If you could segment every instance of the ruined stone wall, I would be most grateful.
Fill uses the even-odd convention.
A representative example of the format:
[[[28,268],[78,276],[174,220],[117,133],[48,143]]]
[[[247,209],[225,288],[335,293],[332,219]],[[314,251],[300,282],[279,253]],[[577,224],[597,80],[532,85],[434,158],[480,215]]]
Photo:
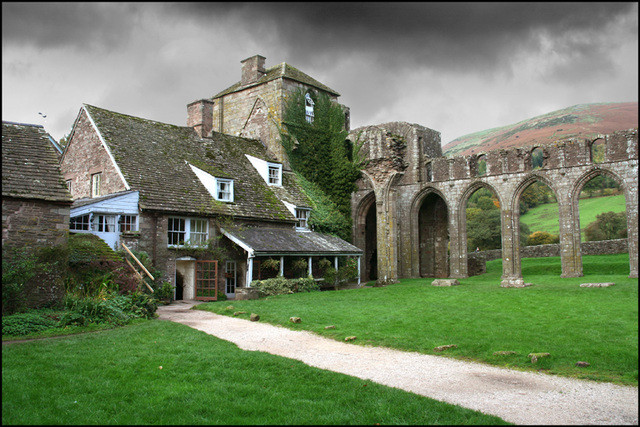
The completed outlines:
[[[600,255],[628,253],[628,239],[616,239],[614,240],[595,241],[587,242],[581,242],[581,251],[582,255]],[[547,257],[560,256],[560,244],[547,244],[545,245],[526,246],[521,249],[521,258]],[[501,249],[481,251],[478,253],[488,261],[498,259],[502,257]],[[468,255],[469,259],[475,256],[473,252]]]
[[[582,250],[578,209],[580,191],[586,182],[598,175],[610,176],[620,184],[626,200],[630,262],[630,277],[638,277],[638,150],[637,129],[601,136],[605,143],[605,160],[601,163],[594,163],[591,158],[591,141],[573,140],[538,146],[543,152],[544,163],[542,168],[534,169],[532,163],[534,146],[491,151],[467,156],[429,158],[416,136],[419,132],[412,132],[406,128],[419,126],[401,122],[368,127],[354,130],[351,135],[360,133],[365,139],[365,149],[369,162],[363,173],[364,178],[358,182],[358,191],[353,194],[354,243],[362,248],[363,210],[357,205],[374,197],[378,213],[378,267],[380,276],[384,274],[392,278],[418,277],[425,272],[420,269],[424,251],[441,251],[437,243],[420,239],[426,225],[420,214],[424,204],[444,202],[439,209],[446,209],[449,251],[449,278],[468,277],[466,238],[466,201],[478,189],[484,187],[496,194],[500,204],[502,230],[503,286],[518,286],[523,284],[520,261],[525,249],[520,247],[519,222],[519,198],[530,184],[539,181],[548,185],[558,200],[559,214],[560,255],[562,259],[562,277],[577,277],[582,275]],[[479,155],[484,155],[487,167],[486,173],[480,175],[477,168]],[[432,137],[428,143],[435,144],[437,139]]]
[[[100,138],[83,109],[74,132],[70,138],[67,149],[61,161],[61,172],[65,180],[71,180],[70,192],[74,200],[91,197],[91,174],[101,173],[101,194],[109,194],[127,190],[125,185],[108,153],[100,140]]]

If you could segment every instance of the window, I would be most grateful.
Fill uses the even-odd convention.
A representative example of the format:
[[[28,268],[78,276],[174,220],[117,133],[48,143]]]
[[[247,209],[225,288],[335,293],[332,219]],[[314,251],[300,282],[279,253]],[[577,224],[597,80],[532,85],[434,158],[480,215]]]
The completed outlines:
[[[224,179],[216,178],[216,190],[217,200],[222,201],[233,202],[233,181],[229,179]]]
[[[130,232],[138,230],[137,223],[137,215],[121,215],[119,221],[119,232]]]
[[[99,232],[116,232],[115,222],[116,224],[116,219],[115,215],[94,215],[93,219],[92,230]]]
[[[271,185],[278,185],[278,186],[282,185],[282,165],[268,163],[268,184]]]
[[[72,180],[66,180],[65,183],[69,192],[71,192],[71,190]]]
[[[305,117],[307,122],[309,123],[313,123],[314,119],[314,102],[311,97],[309,93],[308,92],[305,96]]]
[[[207,239],[208,233],[208,221],[201,219],[190,219],[190,235],[189,239],[190,243],[197,246],[205,244]]]
[[[86,215],[70,218],[70,231],[90,231],[90,215],[88,214]]]
[[[97,197],[101,195],[101,177],[102,173],[91,174],[91,197]]]
[[[310,210],[308,209],[296,208],[296,217],[298,220],[296,227],[296,228],[300,230],[304,229],[307,230],[308,228],[308,221]]]
[[[181,246],[187,244],[187,243],[196,246],[201,246],[205,244],[208,239],[208,220],[204,219],[186,218],[173,218],[171,216],[168,220],[168,246]]]

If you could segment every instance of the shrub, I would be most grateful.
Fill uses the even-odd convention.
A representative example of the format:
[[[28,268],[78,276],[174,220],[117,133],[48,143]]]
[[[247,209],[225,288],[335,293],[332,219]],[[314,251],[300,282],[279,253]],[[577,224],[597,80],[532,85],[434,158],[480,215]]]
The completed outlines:
[[[31,278],[35,276],[35,269],[37,258],[34,254],[26,249],[6,249],[3,245],[2,262],[2,311],[3,315],[6,313],[11,314],[20,309],[24,304],[24,293],[25,285]]]
[[[55,327],[59,322],[47,314],[44,310],[40,312],[31,312],[15,314],[2,317],[2,334],[5,335],[17,336],[26,335],[30,333],[38,332]]]
[[[596,221],[591,223],[586,227],[584,232],[586,241],[593,241],[617,239],[627,237],[627,223],[626,212],[615,213],[611,211],[596,215]]]
[[[251,283],[251,287],[258,288],[260,297],[288,294],[292,294],[296,292],[308,292],[320,289],[311,276],[308,278],[286,279],[282,275],[275,278],[263,280],[256,280]]]
[[[528,241],[528,245],[530,246],[559,243],[559,236],[551,234],[545,231],[537,231],[529,235]]]

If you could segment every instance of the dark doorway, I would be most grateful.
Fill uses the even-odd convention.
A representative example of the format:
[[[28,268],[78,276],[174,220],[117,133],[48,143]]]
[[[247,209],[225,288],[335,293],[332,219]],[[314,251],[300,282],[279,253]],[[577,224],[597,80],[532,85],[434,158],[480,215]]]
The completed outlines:
[[[449,242],[447,206],[443,199],[435,193],[431,193],[424,198],[419,213],[419,245],[420,277],[428,277],[445,278],[449,276],[449,269],[448,250]]]
[[[176,271],[176,273],[175,300],[183,300],[183,294],[184,280],[182,274],[178,271]]]
[[[376,208],[376,204],[372,202],[366,214],[365,227],[365,268],[364,281],[377,280],[377,231]]]

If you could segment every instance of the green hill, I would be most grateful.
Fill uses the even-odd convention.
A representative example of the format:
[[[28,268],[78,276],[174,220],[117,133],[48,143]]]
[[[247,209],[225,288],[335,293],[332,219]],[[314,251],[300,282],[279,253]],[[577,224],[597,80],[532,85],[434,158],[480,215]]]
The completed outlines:
[[[595,197],[580,200],[579,206],[580,222],[582,241],[584,241],[584,229],[592,222],[596,220],[597,215],[606,212],[612,211],[617,213],[626,211],[625,200],[624,195],[616,195],[614,196]],[[525,214],[520,217],[520,220],[530,228],[531,233],[538,231],[545,231],[549,233],[559,235],[558,203],[548,203],[532,208]]]

